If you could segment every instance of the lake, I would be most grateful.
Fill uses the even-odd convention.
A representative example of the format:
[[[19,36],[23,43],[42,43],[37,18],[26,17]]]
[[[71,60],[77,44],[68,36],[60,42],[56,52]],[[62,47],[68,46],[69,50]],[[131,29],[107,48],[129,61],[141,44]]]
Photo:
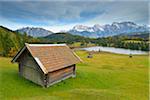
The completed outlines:
[[[137,50],[133,50],[120,48],[108,47],[97,46],[93,47],[81,48],[81,50],[92,51],[100,51],[98,50],[102,51],[114,53],[119,54],[135,54],[133,55],[137,54],[136,55],[142,54],[146,54],[148,53],[143,51]]]

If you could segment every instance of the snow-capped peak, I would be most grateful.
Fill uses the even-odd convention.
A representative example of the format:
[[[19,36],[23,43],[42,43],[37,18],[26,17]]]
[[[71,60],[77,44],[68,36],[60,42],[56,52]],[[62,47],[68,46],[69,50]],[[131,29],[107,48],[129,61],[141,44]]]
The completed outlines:
[[[73,30],[75,30],[79,32],[86,31],[90,32],[94,32],[94,30],[90,27],[81,25],[77,25],[73,27]]]
[[[42,28],[36,27],[26,27],[16,30],[17,31],[23,34],[26,33],[27,33],[27,35],[35,37],[44,37],[53,33],[53,32],[47,30]]]
[[[95,24],[93,27],[94,31],[104,31],[104,26],[98,25],[100,24]]]
[[[81,29],[85,30],[89,27],[81,25],[77,25],[73,27],[73,29],[77,30],[81,30],[79,29],[83,30]]]
[[[120,26],[118,22],[113,22],[112,25],[113,26],[117,27],[119,30]]]
[[[134,22],[126,21],[124,22],[114,22],[111,24],[107,24],[103,25],[95,24],[94,26],[88,27],[90,26],[77,25],[72,29],[68,32],[78,35],[85,36],[91,37],[90,36],[92,35],[94,37],[101,37],[112,36],[120,34],[130,33],[141,32],[147,32],[150,28],[150,27],[142,25],[135,24]]]

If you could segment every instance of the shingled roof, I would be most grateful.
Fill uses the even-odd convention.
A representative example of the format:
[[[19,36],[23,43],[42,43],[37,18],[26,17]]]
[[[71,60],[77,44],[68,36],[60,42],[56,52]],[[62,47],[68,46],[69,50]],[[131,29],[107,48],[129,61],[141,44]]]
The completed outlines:
[[[16,62],[16,61],[26,48],[29,52],[30,52],[32,56],[37,63],[45,74],[49,72],[50,72],[64,68],[77,63],[81,61],[81,60],[69,47],[65,44],[28,44],[26,43],[23,49],[20,50],[17,55],[13,58],[12,62]]]

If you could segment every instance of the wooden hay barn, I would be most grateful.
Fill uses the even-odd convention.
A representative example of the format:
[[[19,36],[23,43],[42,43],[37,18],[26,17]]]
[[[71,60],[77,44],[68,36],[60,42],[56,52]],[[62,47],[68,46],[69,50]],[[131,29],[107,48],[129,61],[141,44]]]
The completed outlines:
[[[48,87],[67,78],[76,76],[76,66],[75,64],[81,61],[79,57],[65,44],[29,44],[25,43],[25,45],[16,55],[13,59],[12,61],[13,63],[18,62],[19,66],[19,74],[25,78],[35,83],[44,87]]]

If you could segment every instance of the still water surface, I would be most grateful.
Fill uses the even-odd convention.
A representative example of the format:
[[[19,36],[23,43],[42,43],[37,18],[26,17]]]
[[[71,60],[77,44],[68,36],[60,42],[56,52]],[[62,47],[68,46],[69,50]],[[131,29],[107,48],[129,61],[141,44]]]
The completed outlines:
[[[120,48],[108,47],[97,46],[93,47],[81,48],[81,50],[92,51],[102,51],[114,53],[121,54],[137,54],[135,55],[142,54],[146,54],[148,53],[143,51],[137,50],[133,50]]]

